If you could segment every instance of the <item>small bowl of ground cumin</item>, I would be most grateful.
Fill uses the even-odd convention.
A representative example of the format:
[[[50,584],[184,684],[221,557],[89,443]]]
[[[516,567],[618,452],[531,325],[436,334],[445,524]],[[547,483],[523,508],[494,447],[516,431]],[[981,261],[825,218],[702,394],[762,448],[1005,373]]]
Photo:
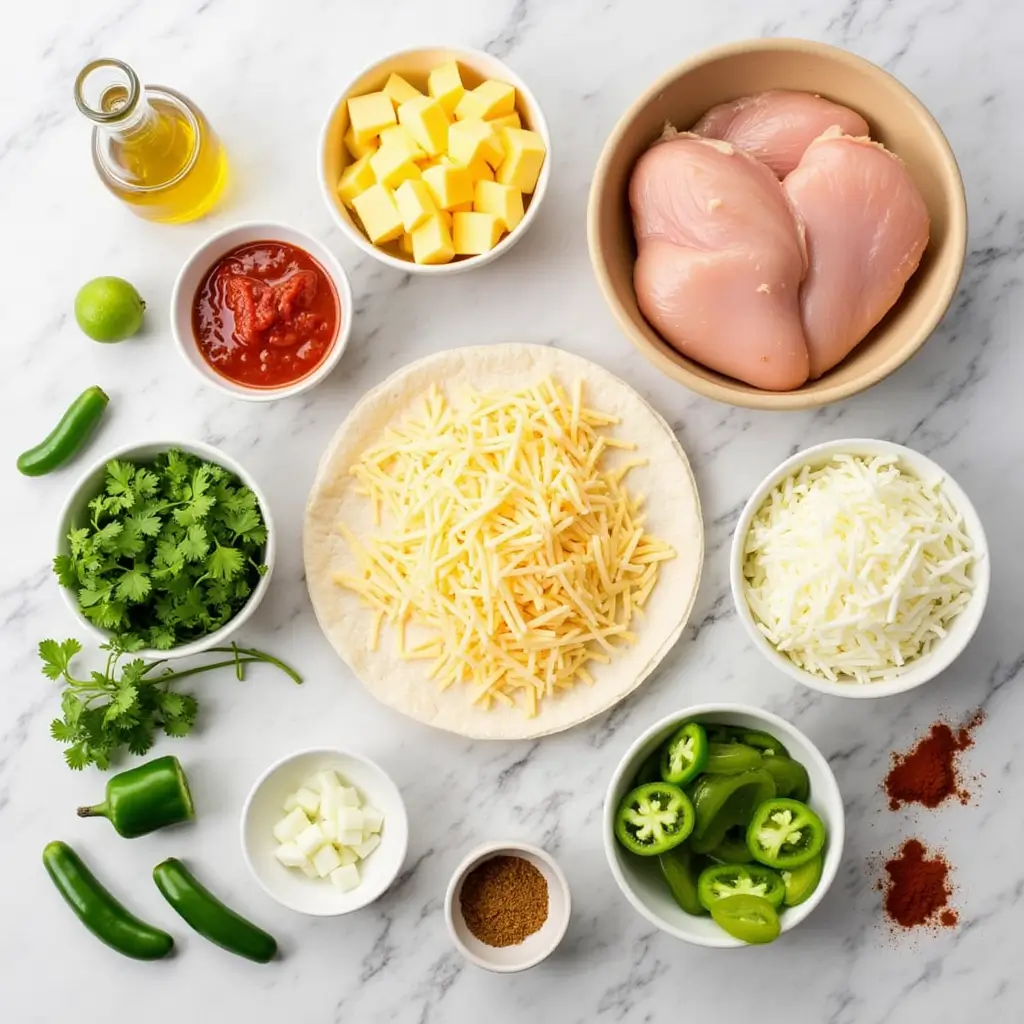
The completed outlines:
[[[569,922],[571,903],[569,886],[564,873],[547,852],[535,846],[513,842],[483,844],[468,855],[454,872],[446,894],[445,913],[449,931],[458,950],[467,960],[479,967],[499,973],[514,973],[533,967],[550,955],[562,940]]]

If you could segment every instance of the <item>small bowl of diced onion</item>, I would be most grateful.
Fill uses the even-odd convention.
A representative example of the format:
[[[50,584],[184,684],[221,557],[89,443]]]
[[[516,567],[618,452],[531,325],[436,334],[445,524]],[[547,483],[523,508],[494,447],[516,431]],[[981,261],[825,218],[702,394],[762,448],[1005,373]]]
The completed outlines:
[[[912,449],[882,440],[844,439],[809,447],[783,462],[754,489],[737,522],[731,552],[730,581],[737,614],[754,644],[775,667],[815,690],[844,697],[875,698],[906,692],[934,678],[953,662],[974,635],[986,604],[990,575],[989,555],[982,522],[964,491],[937,463]]]
[[[241,838],[244,859],[261,887],[282,906],[312,916],[337,916],[357,910],[375,901],[389,888],[401,869],[408,846],[408,820],[402,796],[394,782],[379,765],[360,755],[327,747],[296,752],[272,764],[254,784],[242,811]]]

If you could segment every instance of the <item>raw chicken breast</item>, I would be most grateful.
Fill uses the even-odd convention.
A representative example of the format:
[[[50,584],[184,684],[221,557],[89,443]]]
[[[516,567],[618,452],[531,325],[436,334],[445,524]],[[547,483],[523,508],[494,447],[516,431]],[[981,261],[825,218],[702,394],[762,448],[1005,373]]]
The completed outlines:
[[[853,136],[868,136],[869,128],[865,120],[855,111],[811,93],[795,91],[774,90],[742,98],[711,108],[691,130],[694,134],[728,141],[765,162],[781,180],[796,167],[810,143],[832,126],[837,126],[846,134]]]
[[[814,380],[844,359],[894,305],[916,269],[929,240],[929,214],[920,193],[900,159],[880,145],[865,139],[847,137],[835,130],[812,142],[796,170],[785,179],[783,187],[805,227],[810,266],[800,294],[803,324],[810,357],[810,375]]]
[[[712,369],[766,390],[791,390],[806,381],[810,368],[799,313],[799,286],[805,270],[804,240],[781,186],[764,164],[728,144],[683,134],[654,146],[639,159],[631,179],[629,192],[638,251],[633,277],[639,308],[657,331],[681,353]]]

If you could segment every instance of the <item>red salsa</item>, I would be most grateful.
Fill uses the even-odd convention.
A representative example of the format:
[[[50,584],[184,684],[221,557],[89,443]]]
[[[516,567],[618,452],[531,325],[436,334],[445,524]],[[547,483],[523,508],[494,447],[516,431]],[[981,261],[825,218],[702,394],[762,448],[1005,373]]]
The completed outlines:
[[[207,363],[221,375],[241,385],[259,388],[273,388],[291,384],[307,376],[322,363],[336,339],[340,317],[339,300],[332,282],[321,264],[301,248],[280,242],[260,241],[238,246],[219,259],[202,279],[193,300],[192,325],[197,345]]]

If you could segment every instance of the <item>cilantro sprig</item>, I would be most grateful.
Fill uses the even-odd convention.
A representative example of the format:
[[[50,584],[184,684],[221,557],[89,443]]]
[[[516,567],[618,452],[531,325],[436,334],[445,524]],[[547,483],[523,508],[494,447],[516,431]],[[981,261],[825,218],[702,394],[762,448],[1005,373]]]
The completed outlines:
[[[267,568],[262,560],[268,533],[255,493],[226,469],[179,450],[169,450],[145,466],[117,459],[108,462],[102,491],[88,502],[88,522],[68,532],[69,552],[54,558],[54,571],[63,585],[76,592],[82,613],[97,626],[119,639],[123,648],[144,646],[163,651],[206,635],[226,624],[243,606]]]
[[[171,686],[186,677],[233,666],[237,680],[243,680],[246,665],[258,662],[273,664],[297,683],[303,682],[297,672],[278,659],[259,650],[232,645],[212,648],[206,653],[229,654],[227,658],[176,671],[169,668],[156,672],[165,661],[148,662],[138,657],[121,664],[123,658],[141,646],[141,642],[113,640],[100,648],[108,653],[103,671],[92,671],[86,679],[73,676],[71,662],[83,648],[75,638],[59,642],[49,639],[38,645],[44,673],[50,679],[66,684],[61,701],[62,716],[51,723],[51,736],[66,746],[65,759],[69,767],[77,771],[92,763],[104,771],[126,747],[132,754],[145,754],[155,741],[159,729],[169,736],[184,736],[194,727],[199,705],[194,696],[177,692]]]

